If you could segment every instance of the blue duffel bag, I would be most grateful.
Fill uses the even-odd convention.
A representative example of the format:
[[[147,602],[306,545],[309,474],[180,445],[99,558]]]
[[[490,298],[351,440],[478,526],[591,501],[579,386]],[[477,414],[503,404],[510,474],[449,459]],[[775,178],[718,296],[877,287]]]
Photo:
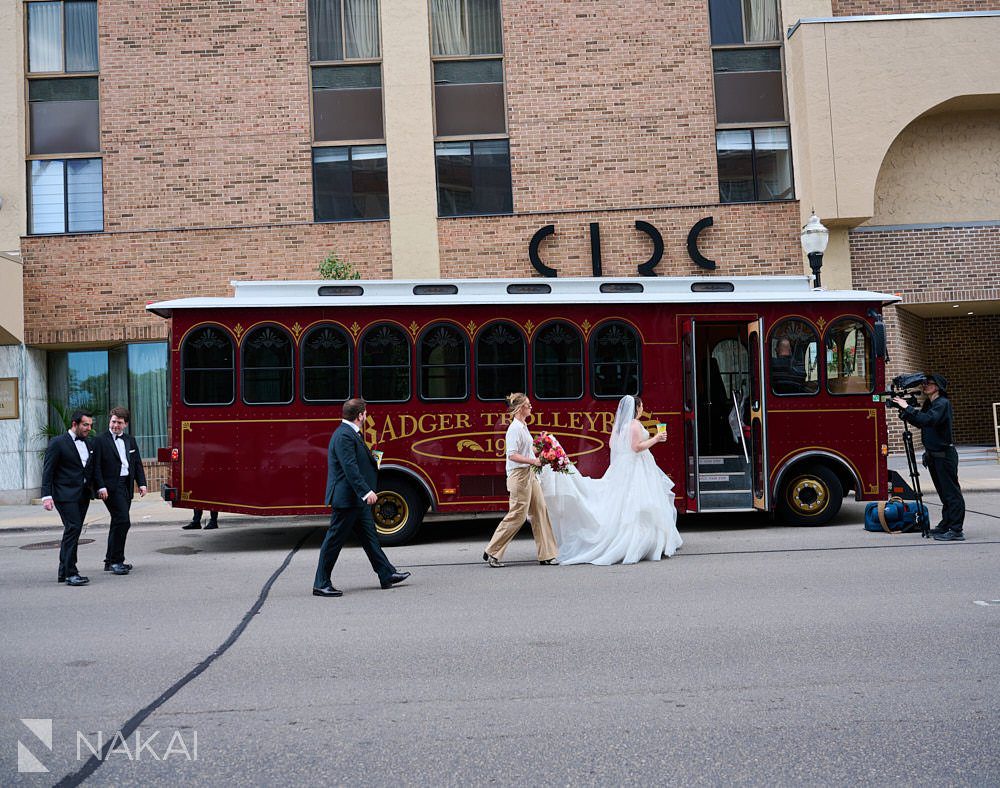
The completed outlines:
[[[886,502],[875,502],[866,504],[864,530],[875,532],[902,533],[914,530],[920,527],[917,521],[917,503],[904,501],[898,498],[893,498]],[[923,521],[929,523],[929,513],[927,507],[921,504],[920,508]]]

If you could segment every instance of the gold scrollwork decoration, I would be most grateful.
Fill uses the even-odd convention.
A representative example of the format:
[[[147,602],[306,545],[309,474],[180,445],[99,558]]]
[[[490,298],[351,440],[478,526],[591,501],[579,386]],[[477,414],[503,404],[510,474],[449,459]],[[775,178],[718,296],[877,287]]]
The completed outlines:
[[[304,329],[297,320],[290,328],[294,336],[296,341],[298,341]]]
[[[470,320],[466,327],[467,330],[470,336],[474,335],[477,328],[478,327],[475,321]]]
[[[193,432],[192,421],[181,421],[181,429],[183,433],[185,431],[189,432]]]
[[[580,326],[584,334],[585,339],[589,338],[589,334],[593,326],[586,318]]]
[[[190,500],[191,498],[191,491],[182,491],[181,496],[181,500]]]
[[[524,326],[523,326],[528,337],[531,336],[536,326],[530,319],[525,322]]]
[[[410,332],[412,337],[415,338],[421,327],[415,321],[411,321],[411,323],[408,327],[409,332]]]
[[[233,328],[233,332],[236,337],[237,341],[239,341],[241,337],[245,330],[242,325],[239,321]]]
[[[819,317],[816,321],[816,322],[819,327],[821,331],[823,331],[827,322],[823,317]]]
[[[360,325],[356,321],[350,326],[350,330],[355,340],[357,340],[359,334],[361,329]]]

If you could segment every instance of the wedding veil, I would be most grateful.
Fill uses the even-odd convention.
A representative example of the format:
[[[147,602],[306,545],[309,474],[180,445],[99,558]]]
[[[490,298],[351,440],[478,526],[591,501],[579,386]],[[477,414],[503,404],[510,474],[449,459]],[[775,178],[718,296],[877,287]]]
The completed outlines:
[[[636,416],[635,409],[635,400],[633,396],[627,395],[620,400],[617,410],[610,440],[611,462],[625,453],[632,451],[631,442],[631,425]]]

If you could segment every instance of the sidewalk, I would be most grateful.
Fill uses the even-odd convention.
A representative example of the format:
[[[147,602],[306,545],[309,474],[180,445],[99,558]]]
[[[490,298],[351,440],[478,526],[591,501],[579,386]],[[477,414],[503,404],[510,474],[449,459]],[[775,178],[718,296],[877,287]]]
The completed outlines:
[[[58,514],[55,510],[48,512],[39,504],[26,505],[0,505],[0,531],[30,531],[51,529],[61,532],[62,526]],[[163,501],[159,493],[151,493],[142,498],[135,497],[131,510],[132,526],[175,524],[179,527],[191,520],[191,509],[175,508]],[[960,463],[959,470],[960,484],[964,492],[1000,492],[1000,462],[977,459]],[[96,500],[91,503],[85,525],[105,529],[109,526],[110,517],[102,501]],[[888,457],[888,468],[898,471],[906,481],[910,479],[905,456],[900,454]],[[934,494],[933,486],[928,472],[920,466],[921,487],[925,494]],[[227,520],[255,521],[260,519],[249,515],[221,513],[219,522],[224,525]],[[203,524],[208,518],[208,511],[204,511]]]
[[[62,525],[57,510],[46,511],[40,503],[23,505],[0,505],[0,531],[30,531],[52,529],[62,531]],[[133,527],[143,525],[160,525],[176,523],[178,527],[191,521],[191,509],[173,507],[162,499],[157,491],[141,498],[136,494],[131,508],[130,517]],[[94,527],[106,530],[110,523],[110,516],[102,501],[94,500],[90,505],[84,527]],[[220,514],[220,525],[230,518],[253,519],[246,515]],[[207,521],[209,514],[206,509],[202,519],[203,526]]]

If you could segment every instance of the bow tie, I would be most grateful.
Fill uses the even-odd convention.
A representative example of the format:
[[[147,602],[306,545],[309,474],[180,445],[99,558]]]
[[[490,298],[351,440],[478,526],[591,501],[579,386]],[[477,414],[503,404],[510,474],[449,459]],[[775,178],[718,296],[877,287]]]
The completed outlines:
[[[75,436],[74,439],[75,441],[86,442],[84,438],[77,436]]]
[[[115,435],[114,438],[116,440],[124,440],[124,435],[122,434],[117,434],[119,435]]]

